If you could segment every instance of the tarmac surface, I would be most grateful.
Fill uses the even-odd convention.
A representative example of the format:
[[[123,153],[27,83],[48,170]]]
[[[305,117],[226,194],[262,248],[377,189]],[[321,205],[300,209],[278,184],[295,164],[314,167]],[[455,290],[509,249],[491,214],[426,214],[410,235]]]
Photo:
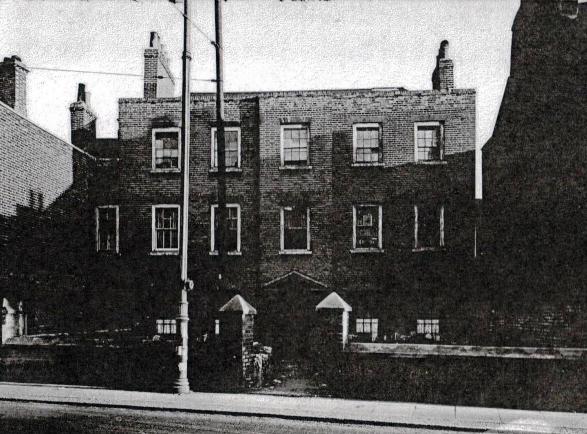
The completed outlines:
[[[114,409],[126,409],[132,411],[158,411],[221,416],[267,418],[295,421],[330,423],[348,425],[403,428],[410,429],[473,432],[587,433],[587,413],[551,412],[437,405],[375,401],[364,401],[311,397],[289,397],[249,393],[237,394],[192,392],[184,395],[114,390],[77,386],[15,383],[0,383],[0,401],[35,404],[55,404],[91,408]]]

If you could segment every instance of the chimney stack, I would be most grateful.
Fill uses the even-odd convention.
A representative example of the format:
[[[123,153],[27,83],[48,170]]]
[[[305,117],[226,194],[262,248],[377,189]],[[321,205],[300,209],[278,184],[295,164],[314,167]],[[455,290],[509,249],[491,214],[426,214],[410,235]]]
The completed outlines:
[[[163,45],[157,32],[150,32],[150,38],[149,47],[145,49],[144,56],[144,98],[149,99],[161,97],[172,97],[174,93],[175,81],[174,77],[171,72],[169,67],[167,55]]]
[[[89,98],[90,94],[86,90],[85,84],[79,83],[78,85],[77,100],[70,105],[71,137],[71,143],[83,149],[87,149],[89,145],[93,144],[96,139],[96,117],[89,105]]]
[[[6,57],[0,64],[0,100],[22,115],[27,117],[26,96],[26,79],[29,71],[18,56],[14,55],[11,57]]]
[[[449,42],[445,40],[441,42],[437,58],[436,68],[433,73],[432,80],[433,90],[445,91],[450,90],[454,88],[454,67],[452,59],[449,58]]]

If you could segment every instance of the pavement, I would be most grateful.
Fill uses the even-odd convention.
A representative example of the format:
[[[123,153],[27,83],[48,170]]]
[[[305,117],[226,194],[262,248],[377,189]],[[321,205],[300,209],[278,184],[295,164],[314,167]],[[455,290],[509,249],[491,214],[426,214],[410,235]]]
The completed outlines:
[[[0,401],[48,403],[93,407],[121,408],[239,416],[270,417],[283,419],[388,426],[441,429],[468,432],[485,432],[587,433],[587,413],[575,413],[517,410],[489,408],[436,405],[413,403],[350,400],[316,397],[291,397],[246,393],[237,394],[192,392],[182,395],[159,393],[113,390],[80,386],[0,382]]]

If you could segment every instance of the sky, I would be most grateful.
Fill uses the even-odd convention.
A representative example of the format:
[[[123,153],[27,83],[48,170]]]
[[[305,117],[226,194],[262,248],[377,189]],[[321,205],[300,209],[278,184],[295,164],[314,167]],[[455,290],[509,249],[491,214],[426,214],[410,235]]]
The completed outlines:
[[[446,38],[450,43],[450,56],[455,62],[455,87],[477,89],[477,144],[481,147],[491,136],[509,71],[512,23],[520,0],[229,0],[224,3],[225,91],[240,91],[393,87],[399,86],[414,90],[431,88],[431,77],[440,42]],[[27,84],[27,102],[29,118],[58,136],[70,140],[69,105],[76,99],[77,83],[83,82],[91,95],[91,106],[98,117],[97,137],[117,137],[118,97],[142,97],[143,51],[148,44],[150,31],[157,31],[168,50],[172,70],[179,79],[181,70],[182,2],[175,5],[166,0],[0,0],[0,57],[18,54],[31,69]],[[191,77],[206,80],[214,78],[214,49],[209,40],[214,34],[214,0],[192,0],[192,21],[200,30],[192,28],[193,60]],[[50,68],[137,74],[131,77],[40,70]],[[192,82],[192,91],[214,91],[214,83],[207,81]],[[176,93],[179,97],[181,80],[177,79]]]

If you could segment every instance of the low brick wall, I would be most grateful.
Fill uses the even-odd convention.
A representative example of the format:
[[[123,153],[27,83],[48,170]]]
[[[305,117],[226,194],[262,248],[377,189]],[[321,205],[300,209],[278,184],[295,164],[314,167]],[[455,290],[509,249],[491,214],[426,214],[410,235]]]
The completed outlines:
[[[172,391],[172,381],[177,377],[173,347],[168,341],[150,344],[126,346],[122,348],[71,345],[61,346],[5,345],[0,348],[0,381],[33,382],[59,384],[70,384],[107,387],[117,389],[163,391]]]
[[[587,382],[587,359],[565,360],[509,359],[500,358],[433,356],[415,359],[397,358],[381,354],[345,353],[333,363],[324,363],[321,368],[324,374],[323,380],[328,386],[328,393],[339,398],[431,403],[449,405],[481,406],[559,411],[587,411],[587,394],[584,387]]]

